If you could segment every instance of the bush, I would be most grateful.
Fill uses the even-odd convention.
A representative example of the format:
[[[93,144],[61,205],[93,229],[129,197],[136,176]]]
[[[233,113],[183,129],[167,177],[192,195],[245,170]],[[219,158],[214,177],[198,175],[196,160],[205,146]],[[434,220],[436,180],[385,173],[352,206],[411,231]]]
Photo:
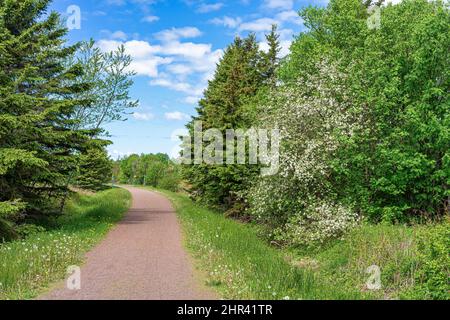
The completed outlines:
[[[450,273],[450,223],[447,221],[446,223],[423,229],[419,232],[417,238],[418,258],[418,270],[415,277],[416,284],[412,290],[405,295],[405,297],[416,299],[431,299],[446,300],[450,299],[450,293],[449,279]]]
[[[160,178],[158,182],[157,187],[162,189],[175,192],[179,190],[179,187],[180,179],[177,173],[175,172],[167,172],[164,176]]]
[[[290,244],[296,246],[304,246],[308,247],[317,246],[321,246],[333,239],[339,239],[352,228],[356,226],[359,220],[358,215],[347,208],[340,205],[327,203],[323,202],[315,205],[312,205],[302,212],[291,217],[285,227],[278,229],[276,239]]]
[[[20,237],[21,238],[26,238],[32,235],[34,235],[45,231],[45,229],[44,227],[32,224],[25,224],[18,226],[16,229],[16,231]]]

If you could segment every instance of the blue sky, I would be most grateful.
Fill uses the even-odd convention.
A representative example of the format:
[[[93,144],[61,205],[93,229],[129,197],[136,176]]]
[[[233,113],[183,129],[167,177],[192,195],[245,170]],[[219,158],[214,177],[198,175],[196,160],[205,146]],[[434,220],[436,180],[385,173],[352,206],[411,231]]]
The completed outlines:
[[[220,59],[223,49],[238,35],[244,36],[250,32],[255,32],[262,49],[265,48],[264,33],[268,31],[273,23],[278,23],[283,49],[282,54],[287,55],[292,38],[304,28],[301,20],[297,13],[300,8],[311,4],[320,5],[326,4],[327,0],[141,0],[55,0],[51,8],[65,15],[69,6],[76,5],[81,9],[81,29],[69,31],[69,41],[76,41],[94,38],[102,50],[111,50],[124,43],[128,53],[134,58],[132,69],[137,72],[131,92],[132,98],[140,100],[140,106],[128,117],[128,121],[109,124],[107,128],[114,144],[109,147],[110,154],[115,157],[133,153],[173,153],[179,143],[176,137],[195,112],[197,102],[214,72],[216,62]]]

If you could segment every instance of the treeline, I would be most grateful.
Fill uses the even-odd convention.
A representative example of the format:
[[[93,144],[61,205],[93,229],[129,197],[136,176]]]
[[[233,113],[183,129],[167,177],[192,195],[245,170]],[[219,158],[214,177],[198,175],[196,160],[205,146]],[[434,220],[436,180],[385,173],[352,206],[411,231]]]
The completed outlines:
[[[307,29],[295,38],[289,55],[280,61],[278,57],[280,47],[276,28],[267,36],[269,52],[261,52],[254,35],[236,39],[226,50],[198,108],[198,115],[187,127],[192,132],[195,121],[203,121],[203,129],[216,128],[224,132],[230,128],[280,128],[282,139],[279,174],[262,178],[256,165],[183,165],[183,176],[191,186],[191,193],[197,199],[226,211],[228,215],[249,218],[268,227],[267,236],[278,243],[304,246],[321,245],[341,236],[363,220],[370,222],[406,223],[438,220],[449,215],[450,148],[449,53],[450,41],[448,4],[442,1],[405,0],[396,5],[381,5],[380,24],[372,28],[367,21],[380,1],[332,0],[326,8],[308,7],[300,11]]]
[[[150,186],[171,191],[178,191],[180,186],[181,176],[181,168],[170,159],[168,155],[159,153],[160,154],[142,154],[140,155],[134,154],[118,160],[114,164],[114,175],[113,180],[124,184]]]
[[[20,236],[20,226],[49,218],[62,212],[73,186],[96,190],[100,189],[111,177],[112,164],[105,149],[110,142],[104,138],[106,134],[102,128],[106,122],[121,119],[125,109],[137,105],[129,97],[128,90],[132,84],[130,77],[134,74],[126,71],[131,61],[122,48],[113,53],[101,53],[93,41],[66,45],[65,37],[67,32],[59,15],[54,12],[48,13],[49,0],[10,0],[0,2],[0,241],[7,240]]]

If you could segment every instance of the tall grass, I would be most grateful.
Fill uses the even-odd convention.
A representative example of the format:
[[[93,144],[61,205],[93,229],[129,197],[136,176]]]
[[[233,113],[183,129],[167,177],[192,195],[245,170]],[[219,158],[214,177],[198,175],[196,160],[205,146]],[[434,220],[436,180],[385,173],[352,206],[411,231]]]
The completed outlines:
[[[315,272],[307,268],[302,268],[289,262],[285,253],[268,246],[263,240],[258,237],[256,229],[250,225],[243,224],[226,218],[220,214],[213,212],[194,203],[187,196],[164,191],[167,196],[173,201],[186,235],[186,245],[198,261],[202,269],[207,272],[208,284],[215,287],[225,299],[359,299],[364,298],[364,294],[357,290],[342,289],[338,287],[328,287]]]
[[[101,240],[114,224],[120,220],[129,207],[131,198],[129,192],[121,189],[111,189],[92,195],[75,195],[68,205],[65,214],[58,219],[55,227],[50,230],[31,235],[24,240],[7,243],[0,245],[0,299],[30,299],[36,297],[44,287],[57,280],[64,278],[67,266],[81,264],[84,253]]]
[[[264,229],[250,224],[245,224],[225,218],[223,214],[209,210],[190,200],[187,196],[176,193],[161,191],[173,201],[185,232],[185,243],[198,262],[199,268],[207,272],[207,282],[219,291],[225,299],[450,299],[448,279],[449,269],[449,224],[408,226],[398,225],[363,225],[353,230],[342,239],[332,242],[326,247],[313,249],[287,248],[273,248],[260,236]],[[370,290],[368,284],[369,277],[368,268],[375,265],[380,269],[381,288],[377,290]]]
[[[410,227],[399,225],[382,225],[363,225],[349,233],[344,239],[335,241],[325,248],[311,252],[298,252],[294,254],[299,259],[309,259],[315,261],[318,267],[316,271],[319,276],[324,279],[333,287],[340,287],[346,289],[358,288],[360,291],[370,293],[374,299],[398,299],[402,293],[412,288],[415,283],[415,275],[419,265],[417,258],[417,247],[415,241],[415,235],[419,227]],[[367,271],[370,266],[377,266],[380,270],[381,289],[369,292],[366,284],[370,275]]]

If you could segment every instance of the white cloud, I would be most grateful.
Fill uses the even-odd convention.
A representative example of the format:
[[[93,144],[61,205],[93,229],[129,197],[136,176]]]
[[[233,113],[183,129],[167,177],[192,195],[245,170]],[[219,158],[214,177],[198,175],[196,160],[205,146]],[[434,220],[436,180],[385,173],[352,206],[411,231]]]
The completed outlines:
[[[127,36],[125,32],[118,30],[120,31],[117,31],[111,34],[111,38],[114,39],[120,40],[124,41],[127,40]]]
[[[182,64],[171,64],[173,65],[169,65],[167,69],[168,69],[171,73],[179,75],[185,75],[190,74],[193,72],[193,68],[191,66]]]
[[[193,104],[193,105],[197,104],[200,99],[200,97],[198,96],[190,96],[186,97],[183,101],[188,104]]]
[[[147,59],[137,60],[133,60],[128,69],[135,71],[136,75],[153,77],[157,77],[159,73],[158,68],[160,65],[169,64],[174,60],[170,58],[163,58],[156,56],[155,57],[151,57]]]
[[[115,160],[132,155],[133,154],[137,154],[134,152],[123,152],[115,149],[115,150],[110,151],[108,152],[110,157]]]
[[[154,119],[155,118],[154,114],[150,113],[144,113],[134,112],[132,115],[134,119],[141,121],[149,121]]]
[[[225,16],[222,18],[215,18],[211,20],[210,19],[210,23],[217,25],[222,25],[229,28],[236,28],[241,24],[242,20],[242,19],[238,17],[237,18],[227,17],[229,16]]]
[[[282,22],[287,22],[299,25],[303,24],[303,20],[296,11],[292,10],[287,10],[289,11],[283,11],[279,13],[276,15],[276,19]]]
[[[129,69],[134,71],[140,76],[147,76],[154,79],[149,82],[151,86],[158,86],[186,94],[185,102],[193,104],[196,100],[200,99],[204,89],[214,73],[217,64],[223,53],[221,49],[213,50],[211,44],[205,43],[183,42],[182,38],[195,37],[201,35],[201,31],[196,28],[190,27],[178,28],[167,29],[155,34],[155,38],[159,40],[160,44],[151,44],[146,41],[136,40],[124,41],[103,39],[98,42],[98,46],[104,51],[108,52],[117,49],[120,45],[124,45],[126,53],[130,55],[133,59]]]
[[[289,10],[293,8],[294,2],[293,0],[264,0],[264,6],[271,9],[280,9]]]
[[[179,82],[171,80],[166,78],[161,77],[157,79],[155,79],[150,81],[150,85],[154,86],[158,86],[170,89],[176,91],[181,92],[192,95],[197,96],[201,94],[203,90],[202,88],[197,88],[193,87],[190,83],[186,82]]]
[[[160,18],[158,16],[150,15],[145,17],[141,20],[144,22],[152,23],[160,20]]]
[[[161,47],[159,46],[153,46],[149,43],[145,41],[133,40],[125,43],[125,48],[127,52],[128,53],[134,58],[138,58],[136,59],[148,57],[150,55],[155,54],[161,52]]]
[[[189,115],[183,113],[178,111],[173,112],[165,113],[165,118],[168,120],[173,120],[178,121],[187,120],[190,118]]]
[[[186,42],[182,43],[178,41],[172,41],[174,42],[169,42],[165,44],[162,48],[161,53],[165,55],[173,55],[185,57],[190,58],[201,58],[211,51],[212,44],[197,44],[190,42]]]
[[[273,24],[277,24],[278,22],[277,20],[270,18],[259,18],[261,19],[254,20],[249,22],[243,23],[239,26],[239,31],[263,32],[270,31],[272,27]]]
[[[200,5],[197,10],[198,13],[207,13],[220,10],[224,5],[223,3],[219,2],[220,3],[209,4],[205,4],[205,3]]]
[[[133,59],[133,60],[129,67],[129,70],[135,71],[137,75],[153,77],[158,77],[158,68],[160,65],[169,64],[174,60],[169,57],[165,57],[155,56],[154,54],[161,51],[161,46],[152,46],[147,42],[134,40],[126,42],[122,42],[113,40],[100,40],[97,45],[103,52],[109,52],[117,49],[120,45],[124,45],[126,53],[130,55]]]
[[[155,34],[155,38],[163,42],[175,41],[184,38],[193,38],[198,37],[202,35],[202,33],[198,28],[194,27],[186,27],[182,28],[174,28],[163,30]]]

